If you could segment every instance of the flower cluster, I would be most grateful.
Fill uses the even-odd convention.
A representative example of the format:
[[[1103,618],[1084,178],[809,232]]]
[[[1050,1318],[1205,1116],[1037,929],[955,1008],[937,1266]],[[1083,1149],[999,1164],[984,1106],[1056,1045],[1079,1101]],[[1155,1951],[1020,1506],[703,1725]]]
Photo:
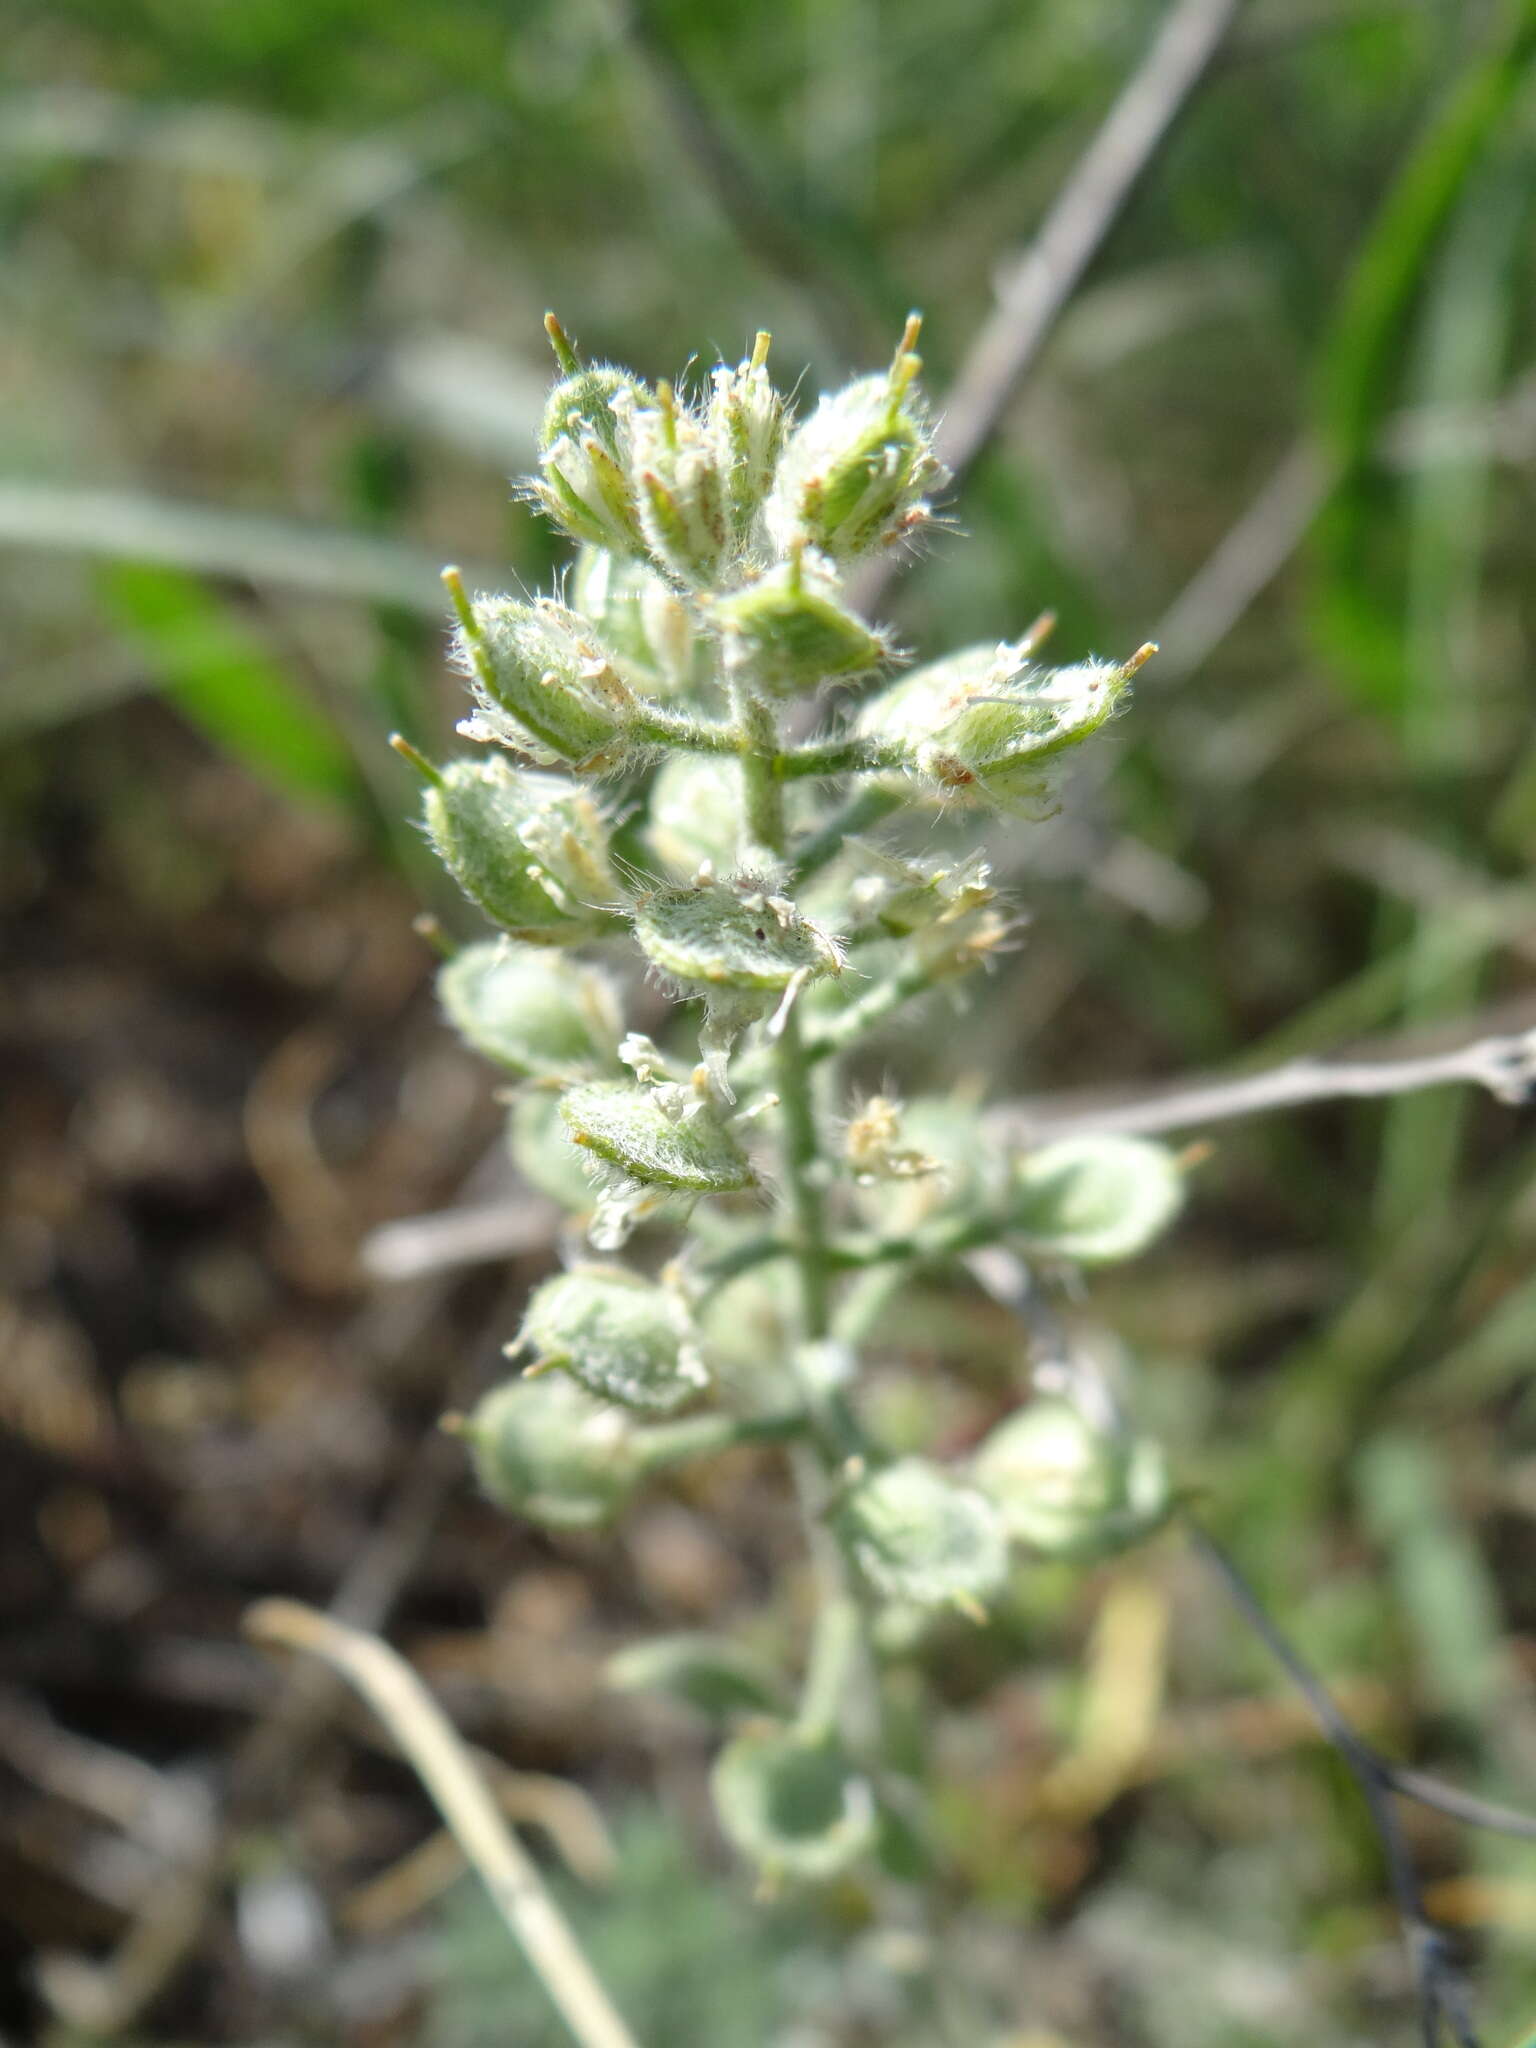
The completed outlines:
[[[731,1723],[713,1778],[721,1828],[769,1877],[823,1879],[883,1852],[891,1836],[891,1764],[850,1702],[881,1655],[957,1615],[978,1626],[1008,1600],[1022,1560],[1099,1558],[1153,1531],[1172,1498],[1161,1454],[1083,1387],[1016,1401],[963,1459],[882,1446],[863,1407],[859,1358],[872,1314],[910,1279],[990,1244],[1047,1276],[1134,1256],[1173,1221],[1183,1196],[1182,1165],[1155,1144],[1108,1137],[1011,1152],[969,1103],[869,1097],[850,1117],[833,1092],[838,1058],[934,991],[953,992],[986,967],[1010,929],[980,850],[950,856],[871,839],[910,810],[1035,815],[1050,807],[1059,764],[1119,709],[1146,654],[1048,669],[1036,660],[1048,619],[1015,643],[970,648],[899,676],[891,638],[852,603],[847,578],[862,560],[922,532],[947,478],[921,394],[914,318],[888,370],[828,396],[801,421],[768,377],[768,337],[687,392],[582,361],[551,317],[559,369],[527,495],[580,551],[559,596],[470,596],[448,572],[473,709],[459,730],[481,750],[439,766],[420,757],[427,836],[465,895],[499,932],[455,950],[439,976],[442,1006],[465,1040],[513,1080],[510,1145],[520,1172],[572,1217],[567,1267],[536,1290],[512,1350],[526,1369],[459,1422],[485,1490],[511,1510],[556,1529],[601,1525],[662,1470],[745,1443],[794,1443],[825,1582],[799,1693],[732,1642],[647,1643],[619,1660],[617,1683],[658,1686]],[[626,1026],[626,958],[697,1021],[659,1044]],[[789,707],[827,694],[817,730]]]

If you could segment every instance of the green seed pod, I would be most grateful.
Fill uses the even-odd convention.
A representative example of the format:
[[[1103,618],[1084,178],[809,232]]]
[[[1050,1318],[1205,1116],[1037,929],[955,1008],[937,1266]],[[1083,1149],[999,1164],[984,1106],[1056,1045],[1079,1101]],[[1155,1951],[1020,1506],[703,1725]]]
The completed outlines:
[[[1038,1252],[1086,1264],[1107,1264],[1137,1256],[1174,1222],[1185,1200],[1185,1179],[1173,1154],[1165,1147],[1141,1138],[1088,1135],[1059,1141],[1028,1154],[1017,1167],[1010,1205],[1010,1224]]]
[[[641,553],[643,541],[626,469],[627,448],[623,412],[630,406],[651,401],[644,384],[627,372],[608,366],[582,366],[551,314],[545,324],[564,375],[548,399],[539,437],[541,475],[528,481],[527,493],[553,523],[573,538],[624,553]]]
[[[913,387],[921,362],[909,349],[918,328],[912,321],[889,374],[862,379],[822,399],[815,413],[787,439],[766,509],[767,530],[781,555],[800,545],[810,545],[840,563],[850,561],[911,531],[930,517],[926,493],[943,487],[948,474],[934,452],[926,410]]]
[[[1098,731],[1120,707],[1129,681],[1153,650],[1149,645],[1123,664],[1092,661],[1053,671],[1031,665],[1018,648],[1006,645],[973,647],[911,673],[864,707],[857,725],[864,736],[907,750],[911,771],[926,779],[940,799],[987,805],[1025,816],[1044,817],[1052,810],[1052,778],[1060,756]]]
[[[1161,1448],[1151,1439],[1122,1440],[1094,1426],[1074,1403],[1051,1397],[1032,1402],[1000,1422],[978,1448],[973,1467],[974,1480],[1001,1513],[1010,1538],[1046,1556],[1087,1562],[1113,1553],[1145,1537],[1165,1519],[1171,1504],[1169,1478]]]
[[[487,1394],[462,1426],[483,1490],[501,1505],[550,1528],[585,1528],[604,1524],[624,1504],[640,1474],[631,1422],[622,1410],[594,1401],[563,1375],[543,1379],[514,1381]]]
[[[579,1148],[597,1194],[597,1214],[588,1236],[597,1249],[614,1250],[625,1242],[635,1223],[673,1196],[688,1199],[743,1190],[756,1184],[755,1172],[735,1139],[693,1088],[667,1082],[656,1086],[597,1081],[572,1088],[561,1098],[560,1114],[572,1143]]]
[[[839,601],[839,586],[830,566],[796,549],[788,561],[711,607],[710,618],[724,635],[728,660],[740,665],[755,686],[780,696],[812,692],[825,683],[867,674],[889,656],[889,641]]]
[[[637,688],[660,700],[699,700],[713,678],[714,658],[710,642],[695,630],[688,608],[663,579],[642,562],[621,558],[601,548],[583,547],[573,570],[570,585],[571,609],[588,621],[598,638],[633,675]]]
[[[652,1638],[629,1646],[609,1660],[605,1675],[610,1686],[623,1691],[655,1692],[682,1702],[717,1722],[742,1713],[777,1712],[783,1708],[783,1688],[771,1670],[745,1647],[728,1639],[704,1634],[677,1634]]]
[[[667,1289],[622,1268],[584,1264],[554,1278],[540,1286],[531,1298],[517,1344],[535,1351],[540,1366],[563,1369],[591,1395],[648,1414],[669,1414],[695,1397],[710,1381],[682,1300]]]
[[[590,938],[610,928],[619,887],[607,860],[608,829],[595,804],[577,787],[558,778],[516,771],[502,757],[460,759],[446,765],[424,793],[425,824],[433,847],[467,896],[512,936],[531,944],[562,945]]]
[[[628,475],[646,546],[654,562],[694,589],[714,588],[727,574],[736,552],[726,473],[720,465],[718,448],[704,421],[677,400],[669,385],[661,384],[652,404],[627,407]]]
[[[1005,1527],[996,1507],[982,1494],[953,1480],[936,1465],[910,1456],[857,1478],[842,1495],[831,1516],[832,1526],[868,1586],[884,1599],[922,1608],[950,1603],[981,1619],[985,1602],[999,1593],[1006,1580],[1008,1563]]]
[[[758,333],[752,355],[733,369],[721,364],[714,369],[707,411],[707,428],[726,487],[728,515],[738,549],[746,547],[753,535],[783,447],[788,418],[786,403],[770,382],[766,366],[770,336]]]
[[[712,1079],[728,1101],[733,1099],[726,1078],[726,1057],[739,1029],[770,1012],[790,987],[842,971],[842,951],[837,941],[754,877],[741,875],[653,891],[638,900],[633,917],[638,943],[663,983],[686,997],[704,997],[708,1006],[699,1044]]]
[[[770,1879],[815,1883],[831,1880],[867,1855],[874,1848],[879,1827],[873,1786],[833,1746],[786,1729],[776,1728],[739,1735],[719,1753],[710,1780],[717,1818],[727,1840]]]
[[[549,1089],[535,1088],[519,1093],[509,1116],[507,1138],[512,1159],[527,1183],[578,1219],[590,1215],[594,1204],[594,1191],[580,1154],[574,1149],[560,1112],[560,1097]]]
[[[478,1052],[513,1073],[526,1077],[568,1081],[612,1066],[612,1048],[623,1026],[613,986],[601,972],[545,951],[527,952],[497,940],[463,947],[437,974],[438,999],[462,1037]]]
[[[461,624],[454,640],[454,658],[471,682],[479,709],[460,729],[470,737],[511,747],[544,763],[564,763],[592,773],[622,765],[629,751],[624,731],[635,709],[635,698],[611,655],[578,613],[547,597],[525,604],[504,596],[473,601],[471,625]]]

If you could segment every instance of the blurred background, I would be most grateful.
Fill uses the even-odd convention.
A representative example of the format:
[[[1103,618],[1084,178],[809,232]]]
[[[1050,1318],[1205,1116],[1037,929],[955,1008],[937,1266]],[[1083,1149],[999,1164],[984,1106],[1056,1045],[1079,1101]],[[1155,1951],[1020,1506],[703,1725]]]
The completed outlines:
[[[1209,1576],[1175,1536],[1111,1569],[1030,1574],[1002,1630],[945,1645],[942,1716],[923,1728],[943,1871],[924,1915],[900,1887],[754,1905],[708,1820],[703,1725],[602,1688],[606,1655],[655,1629],[718,1625],[793,1644],[803,1585],[775,1461],[745,1457],[657,1496],[601,1541],[530,1533],[479,1502],[436,1418],[483,1387],[553,1246],[500,1160],[495,1085],[439,1020],[417,910],[471,930],[408,823],[416,793],[386,733],[447,747],[460,686],[443,671],[442,560],[487,586],[547,583],[561,549],[512,496],[551,369],[539,319],[550,304],[587,349],[659,376],[772,328],[779,375],[817,386],[887,359],[909,305],[924,307],[928,386],[943,400],[1004,283],[1171,13],[1167,0],[412,0],[0,0],[0,846],[3,1233],[0,1240],[0,2034],[45,2042],[555,2043],[541,1997],[441,1845],[422,1795],[366,1715],[241,1643],[242,1609],[285,1592],[387,1631],[487,1754],[641,2038],[678,2047],[1329,2047],[1407,2038],[1412,2013],[1380,1855],[1350,1782]],[[883,603],[915,651],[1015,634],[1051,604],[1064,658],[1162,641],[1130,712],[1071,785],[1064,817],[993,845],[1032,925],[968,1024],[893,1036],[889,1070],[911,1089],[965,1072],[997,1100],[1111,1089],[1347,1047],[1426,1048],[1536,1024],[1536,751],[1530,678],[1536,490],[1535,8],[1473,0],[1182,0],[1215,48],[996,423],[940,538]],[[1085,1304],[1136,1360],[1138,1403],[1278,1616],[1377,1742],[1494,1797],[1536,1790],[1536,1155],[1528,1115],[1446,1090],[1223,1126],[1176,1238]],[[1536,2023],[1536,1852],[1409,1815],[1430,1902],[1472,1969],[1489,2041],[1514,2044]],[[893,1433],[960,1443],[1019,1383],[1019,1344],[999,1310],[955,1292],[910,1306],[911,1372],[877,1349],[872,1394]],[[386,1225],[467,1205],[492,1256],[441,1261],[441,1235]]]

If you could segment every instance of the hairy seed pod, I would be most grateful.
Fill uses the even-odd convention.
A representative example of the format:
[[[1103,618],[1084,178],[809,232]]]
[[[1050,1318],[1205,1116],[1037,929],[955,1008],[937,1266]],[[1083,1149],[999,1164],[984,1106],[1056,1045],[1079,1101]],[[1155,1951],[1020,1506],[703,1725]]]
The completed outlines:
[[[680,994],[706,999],[706,1016],[699,1043],[712,1079],[728,1101],[733,1099],[726,1078],[726,1058],[740,1029],[767,1014],[791,987],[842,971],[840,944],[755,877],[737,876],[652,891],[637,901],[633,919],[638,943],[657,974]]]
[[[652,403],[628,406],[624,417],[628,444],[628,476],[646,546],[652,559],[681,582],[698,591],[715,587],[731,570],[737,551],[727,492],[727,476],[705,421],[678,400],[669,385],[661,384]]]
[[[1165,1520],[1172,1500],[1163,1452],[1151,1438],[1122,1439],[1094,1425],[1076,1405],[1064,1398],[1031,1401],[998,1424],[979,1447],[973,1463],[973,1479],[1001,1513],[1011,1539],[1044,1556],[1083,1561],[1104,1557],[1141,1539]]]
[[[581,1528],[602,1525],[622,1507],[640,1475],[633,1428],[624,1411],[594,1400],[563,1375],[514,1381],[487,1394],[462,1426],[482,1488],[497,1503],[550,1528]]]
[[[510,935],[531,944],[567,944],[590,938],[611,927],[618,885],[607,860],[608,831],[600,812],[581,789],[558,778],[515,771],[502,757],[451,761],[425,792],[424,817],[432,845],[467,896]]]
[[[914,387],[921,364],[908,345],[917,332],[913,321],[889,374],[861,379],[822,399],[816,411],[787,439],[766,509],[767,530],[782,555],[801,545],[812,546],[841,564],[886,544],[928,520],[927,494],[941,488],[949,477],[934,451],[926,409]]]
[[[1185,1203],[1185,1178],[1173,1154],[1165,1147],[1145,1139],[1108,1135],[1086,1135],[1058,1141],[1027,1154],[1016,1170],[1010,1205],[1010,1223],[1036,1252],[1088,1264],[1108,1264],[1137,1256],[1173,1223]]]
[[[540,475],[528,480],[527,493],[553,524],[579,542],[588,542],[622,554],[643,552],[644,542],[627,470],[626,410],[653,401],[645,386],[629,373],[609,366],[581,366],[555,328],[550,329],[557,355],[568,374],[556,385],[547,402],[539,436]]]
[[[548,597],[527,604],[505,597],[477,598],[472,605],[472,627],[461,625],[454,640],[454,658],[471,683],[479,709],[460,729],[469,737],[512,747],[544,763],[564,763],[588,773],[621,766],[630,753],[625,730],[636,710],[636,699],[611,655],[580,614]]]
[[[722,1749],[711,1774],[711,1791],[719,1825],[732,1846],[771,1879],[817,1884],[832,1879],[869,1854],[877,1842],[878,1818],[872,1785],[834,1746],[784,1727],[742,1733]]]
[[[866,1584],[883,1599],[919,1607],[955,1604],[973,1615],[1002,1590],[1008,1569],[1007,1539],[1000,1513],[984,1495],[958,1482],[927,1460],[911,1456],[864,1474],[847,1487],[832,1512],[832,1526]]]
[[[567,1081],[612,1068],[612,1048],[623,1023],[612,983],[600,971],[546,951],[528,952],[498,940],[464,946],[437,974],[439,1000],[462,1037],[476,1050],[512,1073],[531,1078]]]
[[[725,480],[728,517],[737,549],[744,549],[752,540],[782,449],[789,416],[785,401],[771,383],[765,366],[770,336],[759,332],[752,355],[732,369],[722,364],[713,369],[705,419],[716,461]]]
[[[666,1288],[617,1266],[581,1265],[544,1283],[531,1298],[518,1342],[534,1351],[541,1365],[563,1369],[589,1394],[645,1413],[668,1414],[692,1400],[710,1380],[682,1300]]]
[[[1035,817],[1048,816],[1053,806],[1053,776],[1062,755],[1100,730],[1122,704],[1128,682],[1152,650],[1144,649],[1123,664],[1091,661],[1055,671],[1034,666],[1014,646],[974,647],[912,672],[862,708],[857,728],[866,737],[907,750],[910,771],[928,782],[936,796]]]
[[[690,883],[702,867],[725,869],[733,864],[739,837],[742,800],[740,765],[735,759],[677,753],[663,764],[652,782],[647,803],[646,842],[662,868],[680,883]]]
[[[572,1144],[578,1147],[597,1196],[596,1216],[589,1230],[589,1239],[598,1250],[618,1249],[636,1224],[669,1200],[740,1191],[756,1185],[756,1175],[733,1135],[692,1087],[671,1083],[656,1085],[598,1082],[571,1088],[561,1099],[560,1114]]]
[[[890,655],[889,641],[840,601],[838,582],[829,565],[797,549],[788,561],[711,607],[709,616],[724,636],[728,661],[750,676],[754,686],[779,697],[812,692],[824,684],[869,673]]]

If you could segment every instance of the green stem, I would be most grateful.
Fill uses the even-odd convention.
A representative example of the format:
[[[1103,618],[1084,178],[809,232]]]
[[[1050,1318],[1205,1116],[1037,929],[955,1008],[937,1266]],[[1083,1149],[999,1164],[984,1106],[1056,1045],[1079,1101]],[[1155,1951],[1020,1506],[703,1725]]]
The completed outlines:
[[[819,742],[812,742],[775,755],[771,764],[773,776],[782,781],[818,777],[831,778],[854,774],[865,774],[907,769],[911,764],[907,750],[896,742],[875,740],[855,735]]]
[[[845,1593],[828,1596],[817,1613],[796,1725],[797,1730],[808,1742],[828,1742],[838,1733],[846,1698],[861,1661],[861,1626],[857,1603]]]
[[[798,1408],[766,1415],[742,1417],[711,1414],[650,1426],[637,1433],[635,1440],[644,1472],[651,1472],[677,1464],[713,1456],[741,1445],[790,1442],[805,1436],[811,1424],[805,1410]]]
[[[839,854],[848,839],[879,823],[901,805],[901,797],[896,791],[880,784],[869,784],[860,789],[799,846],[795,861],[795,879],[800,883],[818,872]]]
[[[784,1021],[777,1052],[777,1080],[781,1107],[784,1179],[800,1283],[803,1336],[810,1341],[824,1337],[830,1328],[830,1298],[821,1151],[806,1057],[796,1008],[792,1005]]]
[[[771,708],[742,683],[733,686],[738,718],[738,735],[744,808],[742,830],[742,863],[745,868],[782,860],[785,844],[784,792],[772,772],[779,738]]]
[[[640,744],[711,754],[731,755],[739,752],[740,742],[736,728],[732,725],[701,719],[644,700],[626,729],[628,736]]]
[[[814,1064],[850,1048],[904,1005],[929,992],[937,983],[932,967],[919,956],[914,956],[893,975],[869,989],[864,995],[817,1028],[804,1042],[803,1055],[806,1064]]]

